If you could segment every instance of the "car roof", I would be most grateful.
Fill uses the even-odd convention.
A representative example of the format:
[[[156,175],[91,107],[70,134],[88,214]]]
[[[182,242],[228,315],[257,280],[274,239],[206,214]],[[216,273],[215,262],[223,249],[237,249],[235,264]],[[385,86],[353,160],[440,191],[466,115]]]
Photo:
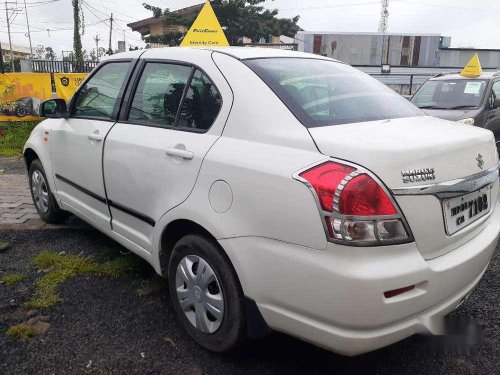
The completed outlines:
[[[163,59],[168,57],[174,58],[177,53],[183,56],[191,54],[194,56],[200,56],[200,54],[205,54],[208,56],[215,52],[226,54],[240,60],[262,58],[280,58],[278,57],[310,58],[334,61],[339,61],[313,54],[306,53],[272,48],[250,47],[165,47],[163,48],[155,48],[143,50],[130,51],[121,53],[106,57],[104,60],[110,60],[128,58],[137,58],[142,57]]]
[[[480,76],[474,77],[465,77],[459,74],[460,73],[447,74],[436,76],[429,79],[432,80],[484,80],[490,80],[497,77],[500,77],[500,71],[496,71],[498,72],[483,72]]]

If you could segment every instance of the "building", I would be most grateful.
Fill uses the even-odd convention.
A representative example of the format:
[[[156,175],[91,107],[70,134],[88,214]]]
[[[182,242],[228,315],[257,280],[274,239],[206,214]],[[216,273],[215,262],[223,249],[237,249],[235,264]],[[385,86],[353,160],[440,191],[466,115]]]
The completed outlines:
[[[393,66],[439,66],[439,49],[449,46],[450,39],[437,34],[418,35],[412,34],[359,33],[323,32],[317,32],[299,31],[296,36],[299,51],[309,52],[326,56],[358,66],[379,66],[386,64]]]
[[[484,69],[500,69],[500,50],[490,49],[450,48],[452,38],[434,34],[412,34],[364,33],[320,32],[300,31],[295,35],[299,51],[308,52],[330,57],[360,67],[380,67],[386,64],[392,67],[433,68],[462,68],[477,51]]]
[[[126,26],[130,27],[134,31],[139,32],[143,37],[150,36],[160,36],[168,33],[177,32],[184,32],[188,30],[183,26],[171,24],[171,25],[165,23],[166,16],[162,16],[158,17],[151,17],[146,19],[131,23]],[[188,16],[199,13],[204,4],[204,3],[192,6],[173,11],[172,13],[184,16]]]
[[[30,58],[31,52],[30,48],[18,45],[12,44],[12,55],[14,59],[18,59],[22,60]],[[1,46],[3,58],[3,61],[6,62],[11,60],[10,50],[10,46],[9,43],[3,43],[2,41]]]
[[[446,48],[440,50],[440,67],[461,67],[465,66],[472,56],[477,52],[483,69],[500,69],[500,49],[484,49],[462,48]]]

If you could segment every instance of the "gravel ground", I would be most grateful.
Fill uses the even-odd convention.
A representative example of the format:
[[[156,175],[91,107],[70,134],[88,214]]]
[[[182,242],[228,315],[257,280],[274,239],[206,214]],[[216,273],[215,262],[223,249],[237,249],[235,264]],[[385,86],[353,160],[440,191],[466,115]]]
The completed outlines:
[[[500,352],[499,255],[495,255],[490,267],[473,295],[455,312],[453,316],[473,317],[477,323],[486,327],[486,338],[473,354],[430,353],[426,338],[413,337],[391,346],[356,358],[348,358],[333,354],[282,334],[276,333],[265,339],[250,342],[235,354],[223,356],[210,353],[200,348],[185,335],[176,320],[165,289],[145,287],[154,275],[151,268],[134,255],[127,255],[137,260],[140,269],[127,276],[116,279],[95,276],[77,277],[64,283],[60,290],[63,301],[54,307],[41,312],[50,325],[46,333],[35,337],[25,343],[6,338],[4,333],[9,327],[26,319],[22,305],[32,294],[35,281],[42,276],[31,265],[32,258],[41,250],[64,251],[69,254],[91,255],[101,262],[123,254],[124,248],[94,230],[59,229],[38,231],[0,232],[0,240],[9,241],[13,246],[0,255],[0,278],[9,273],[22,273],[27,277],[17,285],[0,285],[0,374],[73,374],[77,373],[116,374],[253,374],[346,373],[373,374],[396,373],[427,374],[431,373],[478,374],[500,373]]]
[[[0,172],[0,176],[2,174],[24,174],[25,172],[24,162],[22,158],[14,157],[0,157],[0,171],[4,171]]]

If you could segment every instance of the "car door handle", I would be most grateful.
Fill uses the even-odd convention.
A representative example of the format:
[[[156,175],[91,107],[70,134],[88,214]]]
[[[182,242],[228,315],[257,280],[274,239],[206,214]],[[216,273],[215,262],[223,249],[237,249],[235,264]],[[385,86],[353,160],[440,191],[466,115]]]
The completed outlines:
[[[100,141],[104,140],[103,139],[103,136],[97,133],[92,133],[87,136],[89,140]]]
[[[186,150],[175,148],[167,148],[165,151],[167,155],[181,157],[188,160],[192,160],[194,157],[194,153]]]

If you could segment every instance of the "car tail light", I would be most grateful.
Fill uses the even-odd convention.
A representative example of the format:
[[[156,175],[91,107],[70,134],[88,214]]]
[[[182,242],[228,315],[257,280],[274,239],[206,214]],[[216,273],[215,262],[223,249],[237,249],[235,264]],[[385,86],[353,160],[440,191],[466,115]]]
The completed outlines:
[[[367,170],[349,163],[333,161],[327,161],[299,173],[295,178],[309,186],[315,195],[325,228],[327,238],[332,242],[362,246],[370,246],[408,242],[412,240],[408,227],[393,198],[376,177]]]

